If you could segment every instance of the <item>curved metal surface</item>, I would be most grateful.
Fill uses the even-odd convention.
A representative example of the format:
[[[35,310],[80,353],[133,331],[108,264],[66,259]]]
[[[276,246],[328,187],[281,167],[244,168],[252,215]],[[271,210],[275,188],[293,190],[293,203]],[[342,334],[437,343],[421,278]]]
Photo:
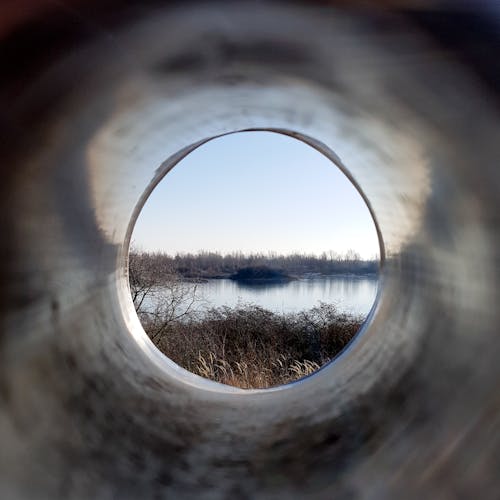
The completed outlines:
[[[425,19],[392,10],[346,10],[318,2],[202,4],[189,3],[153,7],[111,25],[68,8],[63,14],[91,35],[59,52],[36,50],[27,69],[13,68],[1,88],[6,121],[2,121],[2,147],[0,299],[0,495],[6,498],[308,498],[459,498],[479,494],[483,499],[494,498],[499,488],[499,278],[500,178],[497,167],[500,150],[498,97],[478,65],[462,60],[423,29]],[[247,129],[276,130],[305,140],[335,161],[359,186],[374,214],[385,253],[379,297],[360,336],[336,361],[305,380],[272,390],[244,391],[206,381],[172,364],[149,342],[134,311],[126,277],[127,246],[136,215],[156,183],[189,151],[215,136]],[[4,54],[24,54],[34,37],[27,32],[12,34]]]

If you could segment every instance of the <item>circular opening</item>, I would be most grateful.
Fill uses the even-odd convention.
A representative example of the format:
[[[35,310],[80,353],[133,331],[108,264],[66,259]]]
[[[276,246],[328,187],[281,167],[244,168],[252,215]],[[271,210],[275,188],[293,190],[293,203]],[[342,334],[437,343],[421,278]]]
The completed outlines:
[[[308,144],[283,134],[265,131],[250,131],[226,135],[203,144],[183,158],[156,187],[149,197],[136,222],[129,255],[129,279],[133,302],[144,329],[157,348],[177,364],[198,375],[222,383],[242,388],[266,388],[289,383],[312,374],[337,356],[356,335],[373,305],[377,290],[379,259],[379,243],[375,226],[366,204],[354,185],[334,163]]]

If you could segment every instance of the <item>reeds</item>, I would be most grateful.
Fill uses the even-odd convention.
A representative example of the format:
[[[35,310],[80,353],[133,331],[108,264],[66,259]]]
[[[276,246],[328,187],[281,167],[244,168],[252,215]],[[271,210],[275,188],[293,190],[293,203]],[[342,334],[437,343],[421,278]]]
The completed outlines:
[[[243,388],[265,388],[291,382],[313,373],[339,353],[358,331],[362,323],[362,318],[338,312],[334,305],[322,303],[318,307],[295,314],[277,314],[255,305],[247,304],[232,308],[228,307],[212,308],[202,315],[194,315],[186,319],[172,323],[160,337],[155,336],[154,341],[158,348],[175,362],[196,374],[215,381]],[[151,320],[143,322],[146,331],[155,332],[155,324]]]

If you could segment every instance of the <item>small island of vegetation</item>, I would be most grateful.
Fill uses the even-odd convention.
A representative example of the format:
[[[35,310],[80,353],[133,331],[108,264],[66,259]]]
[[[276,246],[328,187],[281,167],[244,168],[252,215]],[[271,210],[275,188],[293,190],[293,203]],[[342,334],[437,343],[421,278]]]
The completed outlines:
[[[282,269],[275,269],[262,265],[260,266],[250,266],[241,268],[235,273],[230,276],[230,279],[245,283],[282,283],[294,280],[295,278],[287,274]]]

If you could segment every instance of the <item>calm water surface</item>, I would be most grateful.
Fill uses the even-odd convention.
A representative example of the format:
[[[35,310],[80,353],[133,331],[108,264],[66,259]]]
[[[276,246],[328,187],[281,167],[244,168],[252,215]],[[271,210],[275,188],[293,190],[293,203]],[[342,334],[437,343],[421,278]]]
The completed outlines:
[[[317,306],[320,301],[337,304],[338,310],[366,316],[372,307],[377,291],[378,281],[376,277],[320,277],[300,279],[286,283],[270,284],[244,284],[228,279],[215,279],[198,285],[198,291],[209,307],[226,305],[234,306],[240,303],[252,303],[280,313],[296,312]]]

